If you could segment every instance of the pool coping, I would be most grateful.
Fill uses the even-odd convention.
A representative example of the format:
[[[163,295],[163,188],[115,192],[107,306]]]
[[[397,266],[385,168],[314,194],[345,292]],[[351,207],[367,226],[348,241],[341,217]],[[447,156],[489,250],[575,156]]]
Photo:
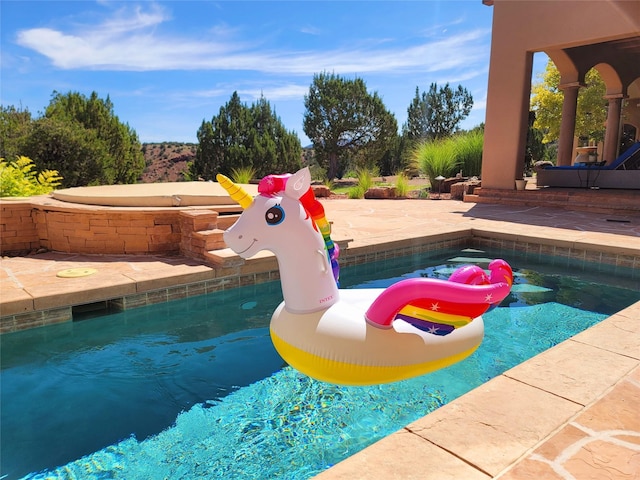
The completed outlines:
[[[94,307],[115,310],[123,310],[255,284],[279,280],[278,262],[271,252],[261,252],[249,259],[244,260],[226,248],[219,267],[203,266],[195,273],[185,274],[180,276],[169,270],[164,275],[146,279],[138,277],[126,278],[90,289],[79,279],[80,289],[73,289],[64,294],[57,290],[47,295],[25,289],[8,300],[0,302],[0,334],[49,325],[73,320],[73,309],[84,310]],[[566,259],[574,265],[586,262],[640,270],[640,250],[633,247],[610,244],[594,245],[592,241],[570,240],[494,231],[486,228],[454,228],[449,231],[359,246],[347,247],[352,239],[335,239],[341,247],[340,265],[344,267],[393,258],[461,247],[488,248],[494,251],[510,251],[532,255],[545,255]]]
[[[430,471],[437,478],[518,478],[518,468],[532,464],[537,467],[539,452],[570,427],[574,428],[584,416],[622,388],[640,384],[640,301],[587,330],[495,378],[428,415],[346,459],[316,477],[323,480],[345,478],[430,478]],[[431,235],[416,235],[398,240],[353,245],[343,251],[343,266],[416,253],[432,246],[434,250],[451,246],[460,239],[481,238],[491,249],[500,246],[563,257],[577,261],[592,261],[640,269],[640,247],[629,246],[628,238],[617,241],[609,235],[585,240],[574,234],[563,237],[558,229],[537,231],[535,235],[502,231],[496,228],[454,228]],[[165,277],[147,279],[129,278],[126,285],[116,285],[118,291],[131,292],[115,298],[130,298],[134,307],[136,301],[167,301],[192,292],[208,293],[208,289],[233,288],[247,284],[277,279],[271,273],[265,274],[265,267],[271,268],[275,260],[270,253],[243,262],[221,268],[218,272],[209,267],[196,268],[197,272],[176,277],[169,271]],[[106,297],[108,292],[97,292],[95,297],[83,295],[80,302]],[[536,371],[553,372],[546,377],[535,376]],[[32,314],[37,313],[35,298],[31,297]],[[558,364],[568,363],[570,368],[563,370]],[[62,300],[73,301],[73,293]]]

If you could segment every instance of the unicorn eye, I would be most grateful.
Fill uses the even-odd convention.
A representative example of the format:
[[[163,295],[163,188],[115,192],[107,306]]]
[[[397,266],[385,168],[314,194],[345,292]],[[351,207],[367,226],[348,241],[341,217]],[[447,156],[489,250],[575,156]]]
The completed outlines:
[[[285,215],[284,211],[280,205],[275,205],[267,210],[265,213],[265,219],[267,223],[272,226],[280,224],[284,219]]]

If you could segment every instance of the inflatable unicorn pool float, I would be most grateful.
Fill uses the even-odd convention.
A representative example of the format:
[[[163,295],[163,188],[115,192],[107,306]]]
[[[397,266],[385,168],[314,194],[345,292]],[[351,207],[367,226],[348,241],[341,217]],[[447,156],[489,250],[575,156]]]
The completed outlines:
[[[331,240],[330,229],[323,207],[313,194],[309,169],[305,168],[292,175],[270,175],[260,180],[257,197],[253,198],[222,174],[216,178],[243,210],[241,217],[223,234],[226,245],[243,258],[248,258],[262,250],[273,251],[278,261],[284,300],[271,316],[270,333],[275,348],[288,364],[305,374],[322,381],[346,385],[367,385],[393,382],[425,374],[455,363],[472,354],[480,345],[484,334],[483,313],[503,300],[509,293],[513,278],[511,268],[504,260],[495,260],[489,265],[490,277],[480,267],[468,265],[458,268],[448,280],[418,278],[402,280],[385,289],[338,289],[338,246]]]

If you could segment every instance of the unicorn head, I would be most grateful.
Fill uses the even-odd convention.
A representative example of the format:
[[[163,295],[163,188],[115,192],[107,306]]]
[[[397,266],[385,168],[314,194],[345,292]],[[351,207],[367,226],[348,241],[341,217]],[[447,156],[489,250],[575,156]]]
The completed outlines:
[[[244,209],[238,221],[224,233],[224,240],[231,249],[243,258],[248,258],[263,250],[272,251],[276,256],[279,265],[285,308],[292,313],[309,313],[327,308],[338,301],[337,274],[337,261],[338,247],[330,240],[330,229],[321,204],[316,200],[310,185],[311,179],[309,169],[305,168],[292,175],[268,176],[261,181],[258,189],[260,193],[253,199],[241,188],[222,175],[216,176],[219,182]]]

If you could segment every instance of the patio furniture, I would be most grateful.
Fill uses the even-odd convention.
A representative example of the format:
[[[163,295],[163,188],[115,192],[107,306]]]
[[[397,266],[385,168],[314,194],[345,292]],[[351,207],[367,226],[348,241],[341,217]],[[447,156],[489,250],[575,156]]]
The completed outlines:
[[[595,188],[640,189],[640,142],[636,142],[613,162],[607,166],[602,162],[579,162],[571,166],[564,166],[546,167],[537,172],[537,186],[560,187]]]

